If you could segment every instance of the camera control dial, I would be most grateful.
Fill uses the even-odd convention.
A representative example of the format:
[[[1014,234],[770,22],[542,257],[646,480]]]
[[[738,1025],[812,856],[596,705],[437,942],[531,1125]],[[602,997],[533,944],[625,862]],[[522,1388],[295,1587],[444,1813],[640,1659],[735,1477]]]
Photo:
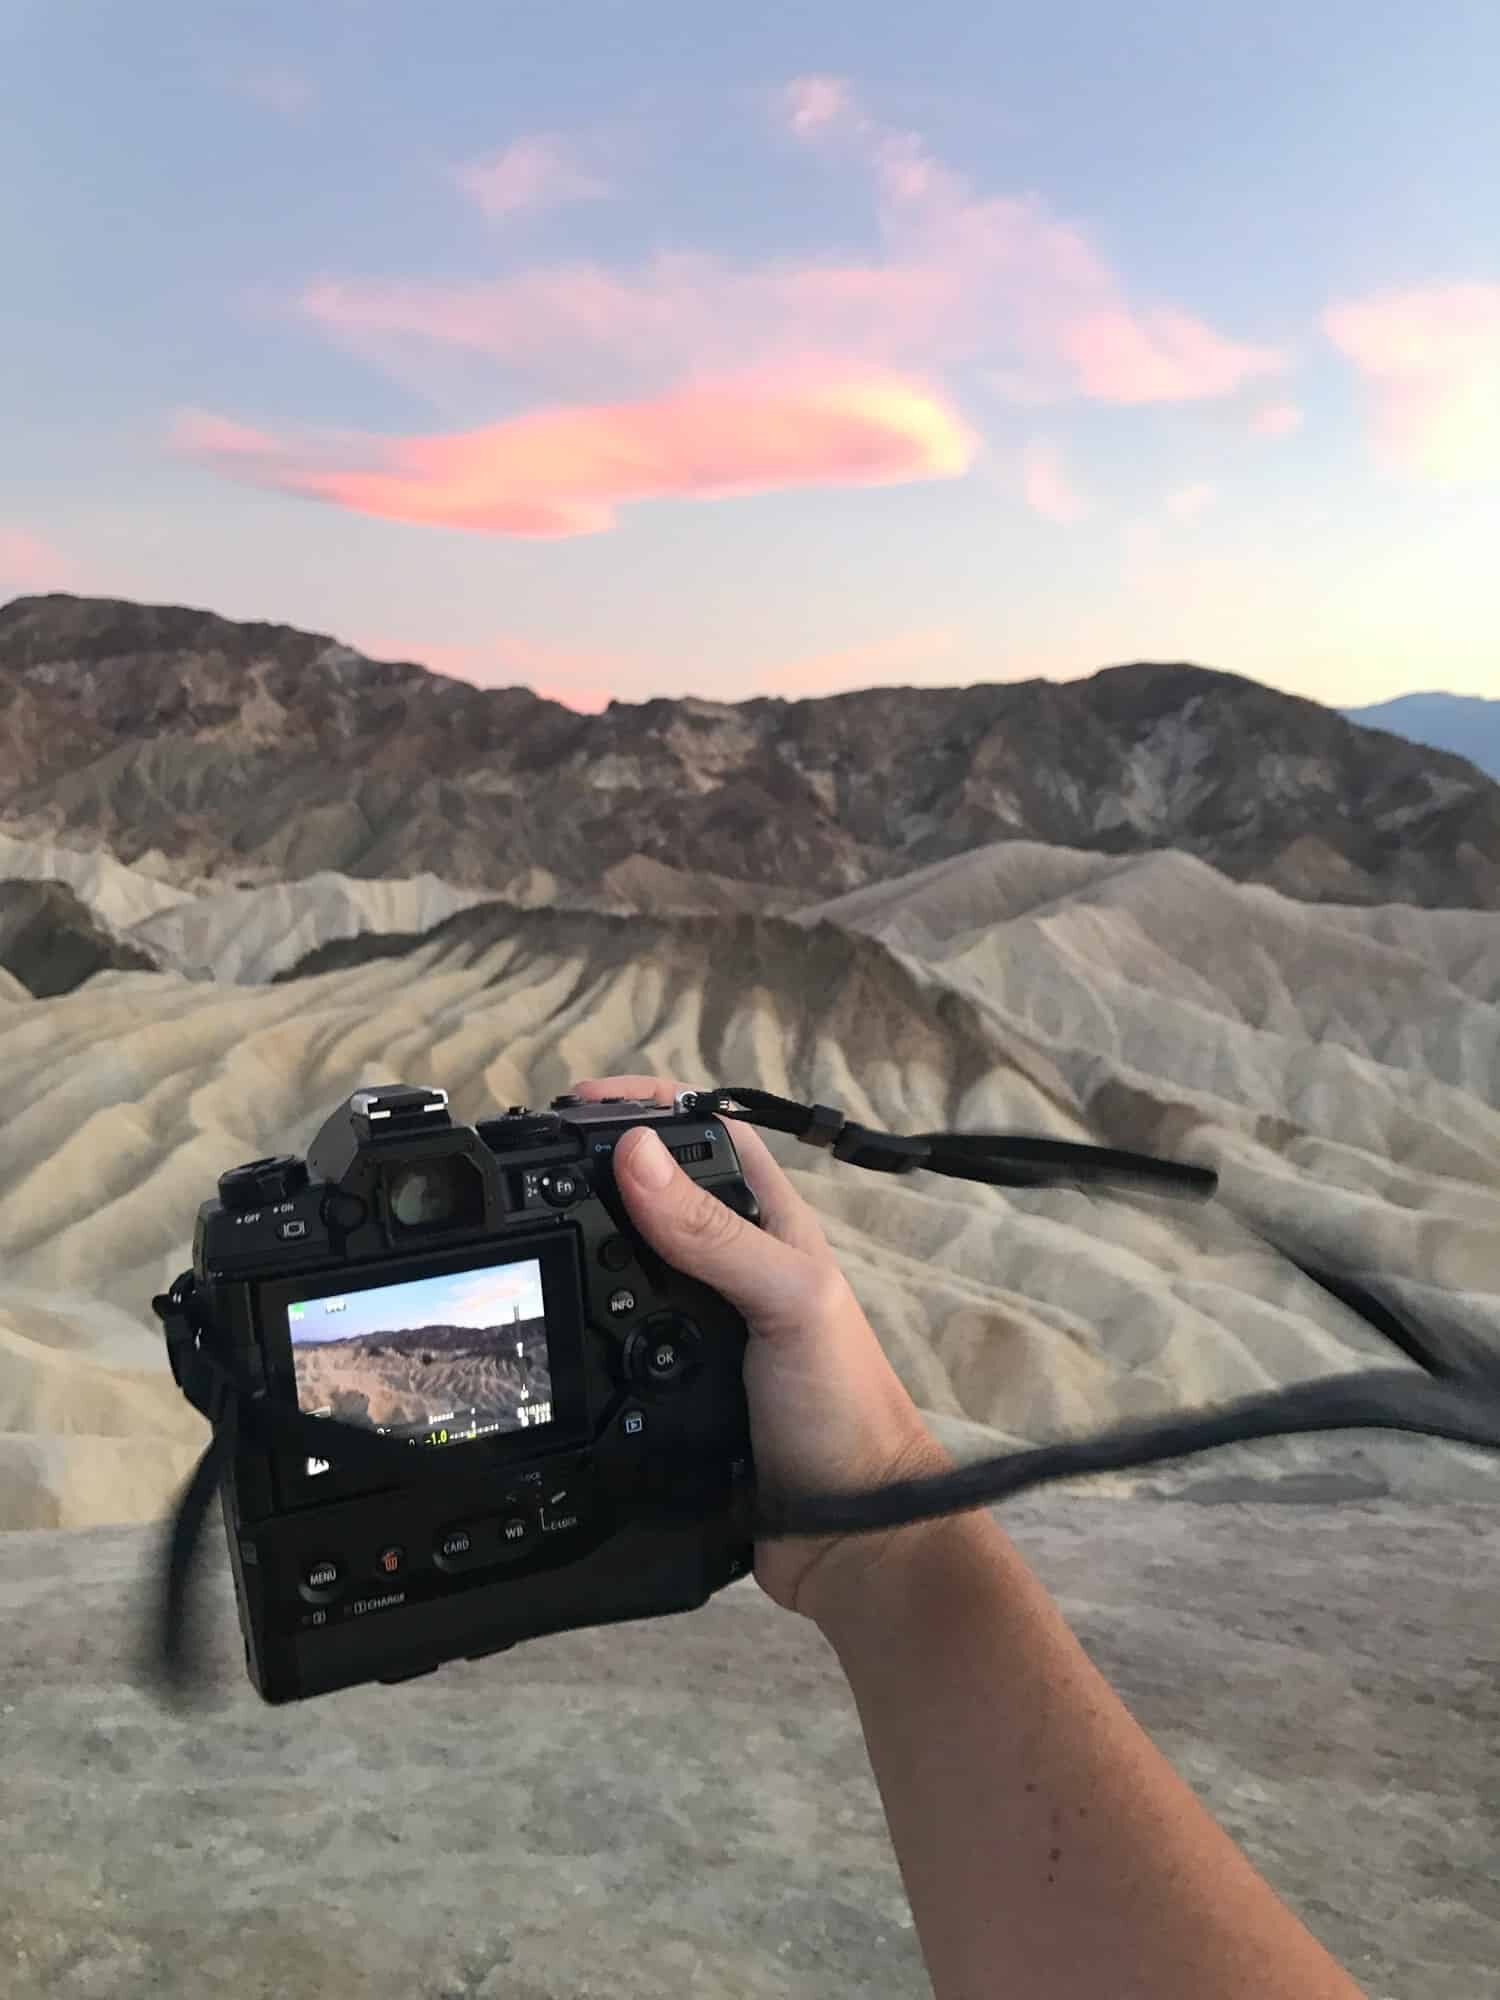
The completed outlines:
[[[308,1169],[304,1161],[291,1155],[280,1155],[241,1164],[219,1176],[218,1197],[223,1207],[233,1212],[245,1212],[290,1201],[308,1185]]]
[[[558,1138],[560,1129],[559,1120],[553,1112],[529,1110],[525,1107],[512,1107],[504,1116],[483,1122],[479,1129],[493,1152],[517,1150]]]

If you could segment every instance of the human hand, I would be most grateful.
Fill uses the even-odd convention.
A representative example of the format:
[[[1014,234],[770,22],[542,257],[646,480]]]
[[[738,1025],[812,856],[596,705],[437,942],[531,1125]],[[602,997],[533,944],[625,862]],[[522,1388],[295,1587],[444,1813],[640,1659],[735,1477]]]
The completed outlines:
[[[687,1176],[646,1127],[623,1135],[614,1152],[615,1175],[625,1207],[642,1236],[670,1265],[710,1285],[740,1311],[750,1328],[743,1369],[757,1478],[763,1489],[790,1495],[852,1491],[951,1469],[954,1462],[927,1430],[846,1280],[819,1223],[752,1126],[725,1116],[746,1180],[760,1203],[762,1225],[752,1224]],[[928,1522],[852,1535],[757,1542],[755,1579],[776,1604],[814,1619],[864,1583],[893,1550],[941,1523]],[[589,1101],[621,1096],[668,1105],[687,1085],[653,1076],[625,1075],[571,1082],[567,1091]],[[668,1170],[662,1186],[652,1186],[637,1169],[654,1153]]]

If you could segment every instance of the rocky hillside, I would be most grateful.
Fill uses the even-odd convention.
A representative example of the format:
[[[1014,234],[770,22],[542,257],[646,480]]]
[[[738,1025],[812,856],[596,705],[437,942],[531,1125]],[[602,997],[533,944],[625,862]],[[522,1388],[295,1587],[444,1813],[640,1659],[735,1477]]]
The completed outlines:
[[[97,972],[107,970],[157,970],[158,959],[112,934],[68,886],[60,882],[0,880],[0,963],[34,998],[51,998],[80,986]]]
[[[12,833],[110,852],[191,876],[249,884],[334,870],[365,878],[425,874],[503,895],[547,872],[561,901],[595,892],[604,872],[628,863],[648,886],[686,871],[703,882],[750,884],[779,903],[828,897],[997,841],[1022,839],[1120,854],[1170,846],[1304,900],[1500,908],[1500,787],[1464,759],[1349,723],[1335,711],[1234,676],[1185,665],[1127,664],[1080,681],[873,689],[806,701],[658,699],[584,717],[521,688],[481,690],[410,664],[373,662],[326,637],[171,608],[50,595],[0,608],[0,816]]]

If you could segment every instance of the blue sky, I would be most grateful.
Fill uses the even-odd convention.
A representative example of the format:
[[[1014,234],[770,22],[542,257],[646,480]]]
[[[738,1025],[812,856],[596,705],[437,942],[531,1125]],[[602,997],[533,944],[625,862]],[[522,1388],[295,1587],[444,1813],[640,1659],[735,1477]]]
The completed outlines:
[[[479,1329],[509,1326],[518,1312],[521,1321],[542,1317],[544,1309],[540,1262],[532,1258],[513,1263],[374,1288],[356,1289],[305,1302],[290,1327],[294,1343],[303,1345],[436,1325],[470,1326]],[[329,1303],[338,1303],[338,1311],[329,1312]]]
[[[581,707],[688,691],[721,698],[1083,674],[1130,657],[1190,658],[1345,706],[1430,687],[1500,696],[1491,582],[1500,517],[1500,143],[1493,128],[1500,13],[1493,5],[1220,9],[843,5],[765,12],[643,4],[528,10],[367,0],[247,7],[0,0],[0,229],[7,284],[0,343],[0,596],[53,587],[179,602],[307,626],[490,684],[525,683]]]

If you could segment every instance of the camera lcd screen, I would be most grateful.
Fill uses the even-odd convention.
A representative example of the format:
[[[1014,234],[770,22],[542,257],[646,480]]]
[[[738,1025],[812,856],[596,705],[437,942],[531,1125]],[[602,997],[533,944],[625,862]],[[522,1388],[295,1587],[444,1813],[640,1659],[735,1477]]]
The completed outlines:
[[[533,1257],[493,1266],[298,1300],[286,1306],[299,1408],[306,1414],[333,1418],[420,1443],[457,1444],[552,1422],[552,1373],[545,1318],[541,1263]]]

